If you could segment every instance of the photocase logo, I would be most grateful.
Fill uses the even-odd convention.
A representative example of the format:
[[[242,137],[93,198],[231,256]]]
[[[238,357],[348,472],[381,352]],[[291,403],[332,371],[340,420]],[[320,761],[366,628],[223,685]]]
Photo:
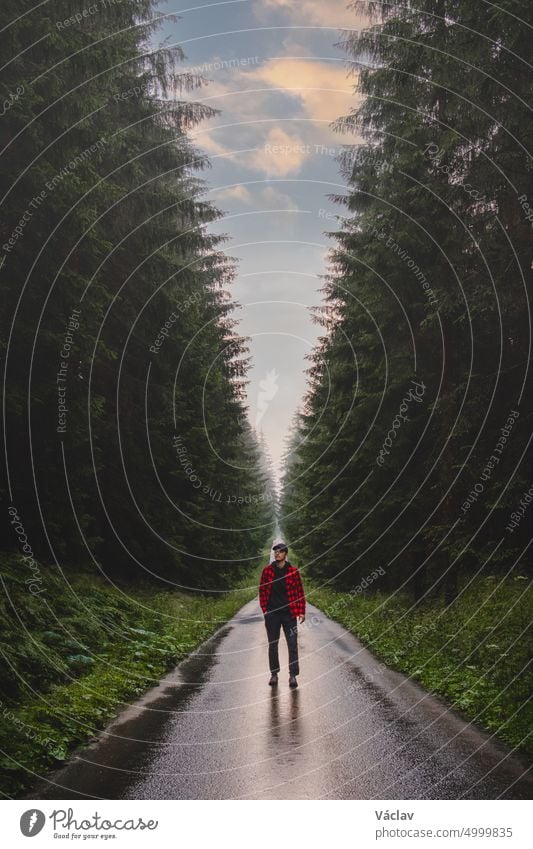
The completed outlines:
[[[266,376],[259,384],[260,390],[257,399],[257,412],[254,426],[258,427],[271,402],[277,393],[279,389],[277,382],[279,376],[275,369],[268,371]]]
[[[35,809],[30,809],[23,813],[20,819],[20,828],[23,835],[28,837],[32,837],[38,834],[44,826],[46,819],[45,815],[41,810]]]

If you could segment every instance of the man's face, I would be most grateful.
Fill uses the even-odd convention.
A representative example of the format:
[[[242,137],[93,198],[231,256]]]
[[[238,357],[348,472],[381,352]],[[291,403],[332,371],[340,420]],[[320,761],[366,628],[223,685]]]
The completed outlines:
[[[283,566],[287,557],[287,551],[285,550],[277,550],[273,553],[275,554],[276,563],[281,566]]]

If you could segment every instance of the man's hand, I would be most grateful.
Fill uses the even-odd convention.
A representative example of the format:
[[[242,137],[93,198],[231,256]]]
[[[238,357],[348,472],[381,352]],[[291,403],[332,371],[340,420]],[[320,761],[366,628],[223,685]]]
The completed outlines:
[[[302,624],[305,622],[305,615],[303,614],[299,616],[299,623]]]

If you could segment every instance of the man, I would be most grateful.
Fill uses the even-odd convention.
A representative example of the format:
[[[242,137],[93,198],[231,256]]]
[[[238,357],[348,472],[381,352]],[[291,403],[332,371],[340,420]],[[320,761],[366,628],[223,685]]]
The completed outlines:
[[[301,625],[305,620],[305,596],[299,570],[287,560],[288,546],[283,542],[278,542],[272,546],[276,562],[266,566],[262,572],[259,589],[259,599],[264,618],[269,644],[268,653],[271,676],[269,685],[274,686],[278,684],[279,664],[279,639],[282,626],[287,641],[289,656],[289,687],[294,688],[298,686],[296,677],[299,673],[299,666],[297,636],[297,616]]]

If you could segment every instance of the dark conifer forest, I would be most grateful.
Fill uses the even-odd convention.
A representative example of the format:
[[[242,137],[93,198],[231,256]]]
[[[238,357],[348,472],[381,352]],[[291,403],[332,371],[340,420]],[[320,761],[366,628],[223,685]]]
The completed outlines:
[[[531,515],[527,516],[533,468],[531,441],[533,427],[531,357],[532,221],[533,171],[529,149],[533,132],[529,51],[532,7],[522,7],[523,27],[508,15],[513,3],[490,4],[480,18],[480,2],[423,1],[362,4],[374,12],[373,24],[359,33],[346,33],[343,44],[358,79],[359,103],[336,124],[343,141],[359,131],[364,143],[346,146],[340,167],[349,190],[338,195],[340,225],[323,291],[326,304],[315,313],[323,334],[310,359],[308,394],[296,418],[288,448],[282,513],[288,538],[294,539],[310,574],[338,588],[349,589],[371,571],[381,567],[380,589],[405,591],[415,599],[440,595],[452,602],[460,586],[475,575],[513,576],[531,572]]]
[[[154,49],[155,2],[134,0],[109,5],[79,26],[70,18],[82,12],[81,4],[61,0],[32,11],[31,3],[3,2],[0,17],[10,36],[2,46],[4,116],[0,125],[2,200],[2,347],[5,360],[5,481],[2,492],[30,543],[35,560],[63,566],[89,560],[107,577],[195,588],[224,589],[246,573],[271,535],[274,502],[265,461],[245,413],[247,341],[239,335],[230,290],[235,269],[221,238],[210,234],[209,227],[219,212],[203,198],[206,159],[189,141],[186,133],[213,112],[190,97],[204,80],[180,69],[184,58],[179,46]],[[3,525],[2,549],[17,552],[19,545],[13,522]]]

